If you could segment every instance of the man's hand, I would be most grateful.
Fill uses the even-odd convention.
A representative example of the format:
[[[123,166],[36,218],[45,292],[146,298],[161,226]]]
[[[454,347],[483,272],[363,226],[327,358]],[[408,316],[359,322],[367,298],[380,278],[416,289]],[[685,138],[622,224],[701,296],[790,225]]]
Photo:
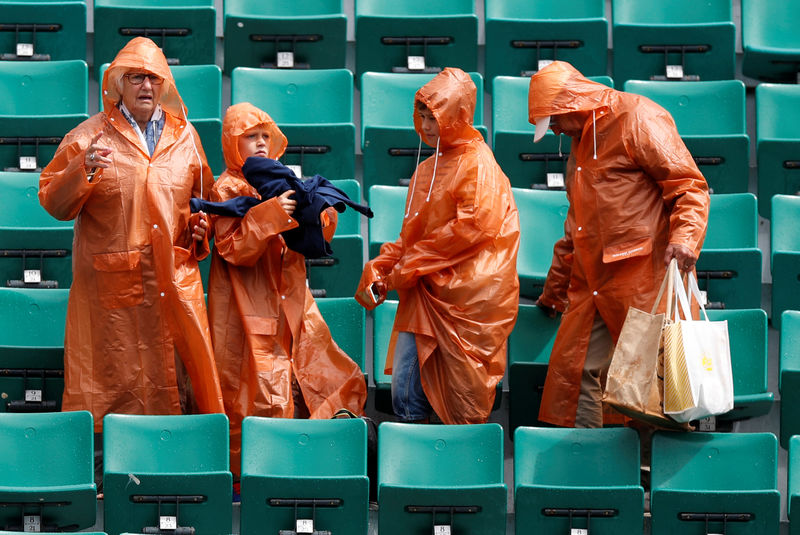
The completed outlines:
[[[207,217],[204,212],[201,211],[199,212],[200,218],[197,225],[192,228],[192,238],[196,241],[201,242],[204,240],[205,236],[208,226]]]
[[[666,249],[664,261],[667,266],[674,257],[675,258],[679,269],[684,272],[688,272],[692,270],[697,260],[697,256],[687,247],[679,244],[669,244]]]
[[[540,298],[536,300],[535,305],[541,309],[548,317],[553,318],[557,317],[557,310],[551,306],[549,306],[543,303]]]

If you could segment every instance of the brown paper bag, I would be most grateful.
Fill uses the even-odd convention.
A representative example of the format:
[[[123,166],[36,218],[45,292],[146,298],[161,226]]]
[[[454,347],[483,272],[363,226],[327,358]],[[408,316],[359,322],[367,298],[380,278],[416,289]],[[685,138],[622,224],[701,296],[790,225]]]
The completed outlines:
[[[603,401],[627,416],[656,426],[674,429],[689,429],[688,425],[679,423],[663,413],[663,350],[662,331],[666,323],[665,314],[655,314],[666,287],[668,296],[673,292],[672,271],[668,269],[652,309],[649,313],[630,307],[617,342],[608,371]],[[671,301],[668,297],[666,319],[670,315]]]

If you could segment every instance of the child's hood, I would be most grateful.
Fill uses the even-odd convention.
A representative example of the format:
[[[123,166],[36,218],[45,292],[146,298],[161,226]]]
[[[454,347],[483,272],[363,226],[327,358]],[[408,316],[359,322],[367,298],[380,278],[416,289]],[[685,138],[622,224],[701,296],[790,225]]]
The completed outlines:
[[[271,159],[279,159],[283,154],[287,145],[287,139],[273,120],[266,112],[249,103],[245,102],[230,106],[226,112],[223,122],[222,135],[222,148],[226,165],[229,170],[240,172],[245,160],[239,153],[238,146],[239,138],[247,131],[257,126],[262,125],[266,128],[269,134],[269,145],[268,152]]]

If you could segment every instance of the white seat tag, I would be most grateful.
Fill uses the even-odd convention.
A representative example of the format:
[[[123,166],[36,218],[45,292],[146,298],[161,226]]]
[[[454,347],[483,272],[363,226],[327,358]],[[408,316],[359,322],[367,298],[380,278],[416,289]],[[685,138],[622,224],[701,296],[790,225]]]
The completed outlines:
[[[294,52],[282,51],[277,53],[277,68],[294,68]]]
[[[23,520],[24,524],[23,529],[24,532],[41,532],[41,517],[38,515],[25,515]]]
[[[19,159],[19,168],[22,170],[35,170],[37,167],[37,162],[36,157],[32,156],[21,156]]]
[[[682,65],[666,65],[666,75],[667,79],[680,79],[684,77],[684,71]]]
[[[548,188],[564,188],[564,173],[547,173],[547,184]]]
[[[313,520],[309,519],[297,519],[296,524],[296,534],[314,534],[314,525]]]
[[[16,55],[20,57],[32,57],[34,54],[34,47],[32,43],[17,43],[16,50]]]
[[[588,529],[580,528],[571,528],[570,533],[570,535],[589,535],[589,533]]]
[[[434,535],[451,535],[451,526],[449,525],[435,525],[434,528],[434,532],[433,530]]]
[[[42,402],[42,389],[29,389],[25,391],[25,402]]]
[[[294,173],[296,177],[301,178],[303,178],[302,170],[302,166],[300,165],[288,165],[285,167],[288,167]]]
[[[408,70],[415,71],[421,71],[425,70],[426,66],[425,57],[423,56],[407,56],[407,66]]]
[[[698,426],[700,431],[708,432],[712,432],[716,430],[716,416],[709,416],[698,421]]]
[[[23,273],[23,281],[27,284],[37,284],[41,282],[41,271],[37,269],[26,269]]]
[[[541,59],[539,60],[538,61],[538,70],[540,70],[546,67],[555,61],[551,59]]]
[[[176,516],[161,516],[159,519],[159,526],[161,530],[173,530],[177,529],[177,520]]]

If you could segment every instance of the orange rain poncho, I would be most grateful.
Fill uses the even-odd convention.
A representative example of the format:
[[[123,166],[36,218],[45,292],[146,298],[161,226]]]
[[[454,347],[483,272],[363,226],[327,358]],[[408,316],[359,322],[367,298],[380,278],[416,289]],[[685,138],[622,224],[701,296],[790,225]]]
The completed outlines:
[[[515,323],[518,309],[519,289],[516,261],[519,243],[519,218],[509,182],[480,134],[472,125],[477,90],[469,76],[459,69],[447,68],[417,92],[414,104],[414,121],[416,130],[426,143],[435,147],[437,142],[424,138],[417,102],[424,103],[436,118],[440,133],[439,152],[420,164],[411,180],[402,229],[398,241],[382,245],[381,254],[365,266],[356,296],[367,309],[375,306],[367,296],[368,288],[376,280],[384,280],[389,288],[398,290],[399,303],[388,353],[386,373],[391,373],[395,342],[399,331],[415,333],[423,389],[434,411],[447,424],[482,423],[487,421],[494,401],[496,386],[504,374],[506,363],[506,341]]]
[[[551,268],[540,300],[542,304],[564,312],[551,355],[539,416],[540,420],[562,426],[574,426],[583,368],[594,316],[599,313],[616,342],[629,307],[650,311],[666,269],[665,252],[668,244],[681,244],[699,256],[707,225],[709,196],[706,182],[678,134],[674,121],[665,110],[647,98],[614,90],[585,78],[568,63],[554,62],[531,77],[529,97],[529,119],[533,124],[537,118],[575,112],[587,112],[581,135],[573,138],[566,173],[566,188],[570,206],[564,228],[564,237],[556,243]]]
[[[297,222],[286,213],[275,197],[253,207],[242,218],[214,216],[215,243],[209,280],[209,308],[216,359],[231,429],[231,470],[238,475],[242,418],[250,415],[289,418],[295,414],[291,383],[296,379],[311,418],[328,419],[341,407],[361,415],[368,395],[362,370],[335,343],[306,283],[305,257],[287,247],[280,233],[298,226]],[[244,178],[241,171],[244,161],[238,151],[238,139],[246,131],[261,124],[269,133],[269,156],[277,160],[288,146],[286,138],[268,114],[248,103],[240,103],[228,108],[223,123],[223,152],[227,168],[213,187],[210,197],[211,201],[222,202],[240,196],[260,197],[257,192]],[[329,242],[335,230],[336,210],[330,208],[321,214],[331,222],[322,231]]]
[[[53,159],[41,174],[39,198],[44,208],[58,220],[76,219],[73,253],[73,282],[70,292],[66,328],[64,410],[86,409],[93,412],[96,430],[100,430],[105,413],[152,414],[179,414],[181,410],[176,375],[176,352],[188,371],[199,409],[204,412],[224,412],[214,360],[201,280],[197,261],[208,254],[208,241],[198,244],[191,239],[189,198],[208,192],[214,181],[196,132],[188,121],[164,55],[150,39],[134,38],[119,53],[105,73],[102,85],[104,110],[67,133]],[[164,79],[160,102],[165,115],[165,125],[152,157],[118,107],[121,76],[131,69],[153,73]],[[112,149],[110,167],[100,170],[90,183],[83,162],[90,141],[98,131],[102,133],[97,143]]]

